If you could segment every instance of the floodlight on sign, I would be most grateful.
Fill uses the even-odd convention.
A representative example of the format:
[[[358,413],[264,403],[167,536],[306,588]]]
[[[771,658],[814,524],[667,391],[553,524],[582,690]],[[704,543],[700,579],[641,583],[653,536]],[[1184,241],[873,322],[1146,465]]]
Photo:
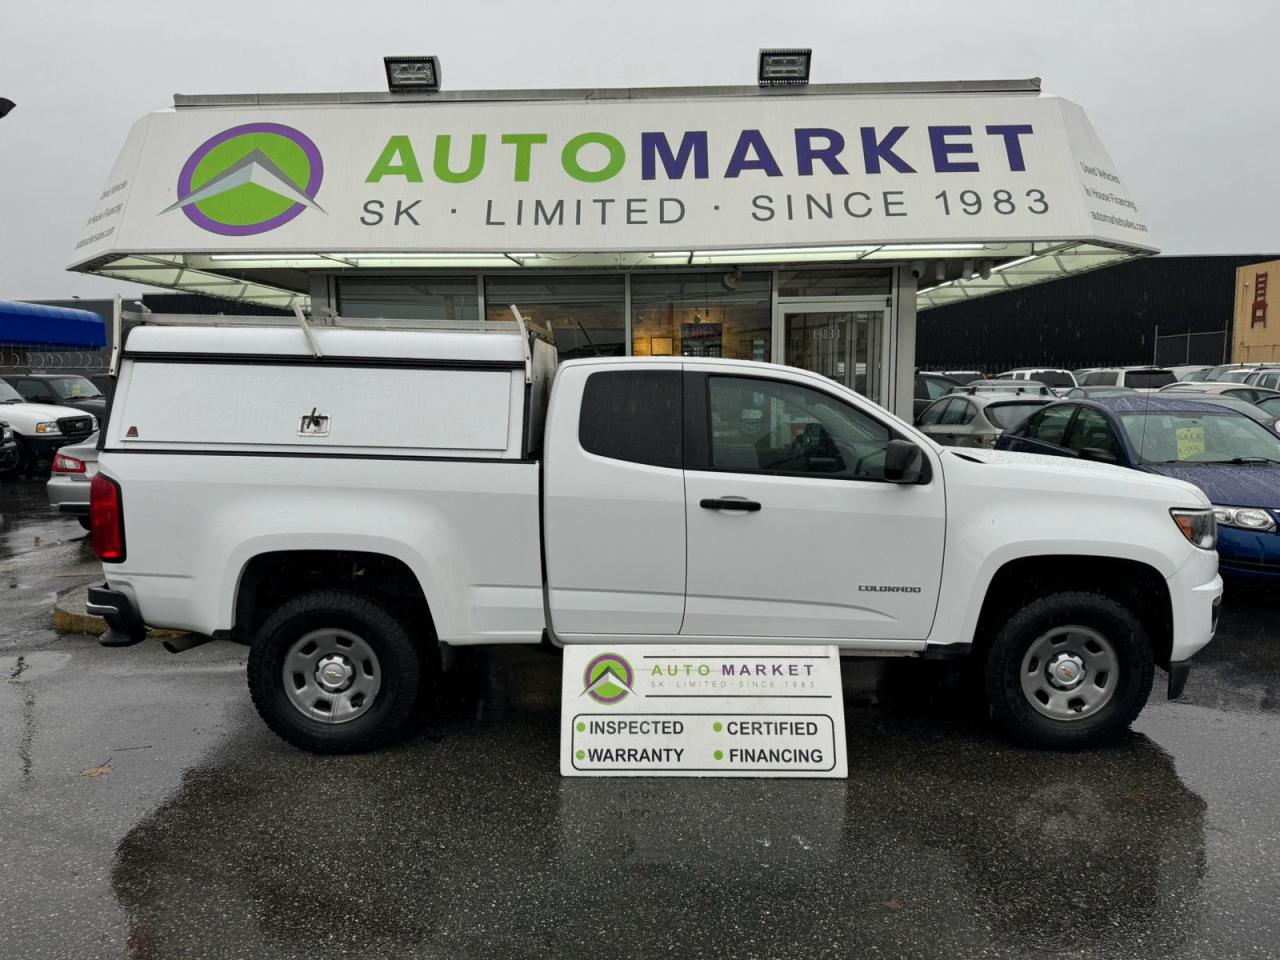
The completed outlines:
[[[394,93],[408,93],[422,91],[432,92],[440,90],[440,66],[437,56],[408,56],[404,57],[383,57],[389,92]]]
[[[806,85],[809,81],[812,49],[760,49],[758,60],[758,84],[762,86],[795,85]]]

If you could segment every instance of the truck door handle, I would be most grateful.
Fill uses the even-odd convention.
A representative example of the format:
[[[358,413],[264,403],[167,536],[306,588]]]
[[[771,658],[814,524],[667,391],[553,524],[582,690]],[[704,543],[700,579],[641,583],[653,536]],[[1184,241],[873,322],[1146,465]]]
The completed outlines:
[[[705,509],[751,512],[758,512],[761,508],[761,504],[754,501],[740,499],[718,498],[709,498],[700,500],[700,506]]]

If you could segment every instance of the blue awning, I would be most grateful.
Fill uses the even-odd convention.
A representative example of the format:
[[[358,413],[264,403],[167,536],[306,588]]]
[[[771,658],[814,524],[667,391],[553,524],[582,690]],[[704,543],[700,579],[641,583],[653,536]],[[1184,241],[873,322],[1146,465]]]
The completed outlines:
[[[0,301],[0,345],[62,347],[85,349],[106,347],[105,322],[98,314],[85,310],[19,302]]]

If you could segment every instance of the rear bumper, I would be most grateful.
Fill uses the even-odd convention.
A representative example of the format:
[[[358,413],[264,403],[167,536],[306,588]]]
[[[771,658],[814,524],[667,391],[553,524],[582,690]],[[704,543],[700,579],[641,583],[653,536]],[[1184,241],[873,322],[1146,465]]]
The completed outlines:
[[[90,615],[102,617],[111,629],[98,641],[105,646],[127,646],[141,642],[146,637],[146,628],[139,613],[129,597],[118,591],[112,590],[105,584],[89,587],[86,611]]]
[[[78,516],[88,516],[91,483],[86,479],[74,479],[65,475],[56,474],[46,483],[46,491],[50,504],[63,513]]]

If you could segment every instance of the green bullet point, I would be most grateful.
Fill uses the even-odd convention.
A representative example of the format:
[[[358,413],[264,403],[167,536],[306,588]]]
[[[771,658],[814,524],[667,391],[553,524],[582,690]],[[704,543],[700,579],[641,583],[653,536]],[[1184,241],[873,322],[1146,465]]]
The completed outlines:
[[[579,749],[576,753],[576,757],[579,761],[585,759],[585,751]]]
[[[722,724],[719,722],[713,722],[713,730],[716,732],[722,732]]]
[[[576,730],[579,732],[584,732],[586,728],[585,722],[578,722],[576,725]]]
[[[714,753],[714,758],[717,760],[723,760],[723,752],[717,749]]]

